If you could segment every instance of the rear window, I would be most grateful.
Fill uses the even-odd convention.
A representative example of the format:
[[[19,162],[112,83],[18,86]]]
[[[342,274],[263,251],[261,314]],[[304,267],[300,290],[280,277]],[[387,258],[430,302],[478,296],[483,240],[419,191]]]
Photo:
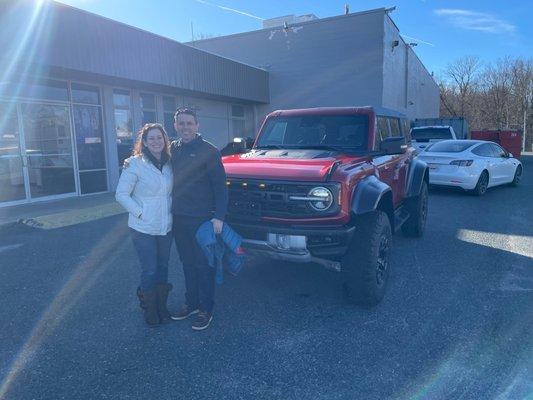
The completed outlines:
[[[453,139],[451,132],[448,128],[413,128],[411,131],[412,140],[421,141],[428,141],[432,139]]]
[[[425,151],[430,152],[443,152],[456,153],[464,151],[473,145],[472,143],[464,142],[444,141],[446,142],[438,142],[434,144]]]

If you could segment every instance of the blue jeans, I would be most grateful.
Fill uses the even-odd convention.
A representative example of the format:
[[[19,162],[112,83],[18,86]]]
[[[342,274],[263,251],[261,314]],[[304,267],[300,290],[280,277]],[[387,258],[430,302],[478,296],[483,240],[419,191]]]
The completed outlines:
[[[168,283],[168,264],[172,240],[172,233],[170,232],[165,235],[151,235],[142,233],[130,228],[130,231],[133,243],[138,255],[141,267],[141,278],[140,287],[142,291],[148,291],[153,289],[158,283]]]

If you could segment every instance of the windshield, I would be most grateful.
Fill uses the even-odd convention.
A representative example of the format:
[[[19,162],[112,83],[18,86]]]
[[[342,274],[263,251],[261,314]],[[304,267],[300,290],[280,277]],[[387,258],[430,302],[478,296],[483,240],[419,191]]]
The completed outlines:
[[[449,128],[412,128],[411,133],[412,139],[418,141],[428,141],[432,139],[453,139],[451,132]]]
[[[439,142],[434,144],[425,151],[430,152],[445,152],[456,153],[461,152],[474,145],[468,142],[452,141],[445,141],[443,142]]]
[[[368,141],[368,117],[364,115],[314,115],[311,116],[277,117],[269,119],[256,144],[256,148],[322,148],[331,150],[366,151]]]

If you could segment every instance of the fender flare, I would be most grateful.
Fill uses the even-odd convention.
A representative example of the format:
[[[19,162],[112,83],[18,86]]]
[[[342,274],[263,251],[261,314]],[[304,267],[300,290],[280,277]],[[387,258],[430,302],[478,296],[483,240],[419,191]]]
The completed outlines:
[[[414,197],[419,195],[424,181],[429,185],[429,170],[427,164],[423,161],[415,157],[411,162],[409,168],[407,179],[406,188],[406,198]]]
[[[376,210],[381,199],[388,193],[392,193],[391,187],[381,181],[375,175],[371,175],[358,182],[354,190],[352,198],[351,208],[352,214],[359,215]]]

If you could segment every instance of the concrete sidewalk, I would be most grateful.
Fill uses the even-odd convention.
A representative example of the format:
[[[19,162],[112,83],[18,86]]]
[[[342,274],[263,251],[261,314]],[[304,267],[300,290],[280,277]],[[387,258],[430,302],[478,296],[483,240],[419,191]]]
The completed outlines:
[[[43,229],[52,229],[90,221],[126,212],[114,199],[114,193],[106,193],[102,194],[80,197],[72,197],[64,199],[39,202],[0,208],[0,227],[8,225],[21,224]]]

